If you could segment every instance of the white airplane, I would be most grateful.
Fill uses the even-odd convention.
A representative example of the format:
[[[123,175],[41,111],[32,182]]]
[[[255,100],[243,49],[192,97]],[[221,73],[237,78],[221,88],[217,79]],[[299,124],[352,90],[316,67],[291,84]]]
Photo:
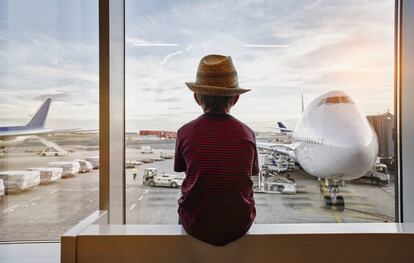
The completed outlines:
[[[345,206],[344,197],[337,195],[341,182],[358,178],[367,174],[374,166],[378,152],[378,140],[375,132],[364,115],[346,93],[341,91],[333,91],[322,95],[311,102],[303,112],[292,134],[292,144],[258,143],[258,147],[286,154],[294,158],[307,173],[325,181],[324,201],[325,208],[330,208],[334,204],[338,210],[343,210]]]
[[[36,136],[38,135],[55,133],[59,132],[70,131],[68,130],[56,130],[48,129],[44,128],[44,127],[49,110],[51,102],[51,98],[47,98],[42,104],[29,121],[26,125],[18,126],[12,126],[0,127],[0,148],[15,146],[23,143],[29,139],[35,139],[44,144],[49,148],[55,149],[58,153],[66,154],[66,151],[61,148],[56,144],[52,142],[48,141],[43,138]]]

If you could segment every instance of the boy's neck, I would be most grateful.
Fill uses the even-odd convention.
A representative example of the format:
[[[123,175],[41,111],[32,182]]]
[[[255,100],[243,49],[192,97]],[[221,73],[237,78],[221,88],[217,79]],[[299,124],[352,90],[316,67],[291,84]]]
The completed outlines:
[[[204,114],[212,114],[216,115],[229,114],[229,112],[225,111],[205,111]]]

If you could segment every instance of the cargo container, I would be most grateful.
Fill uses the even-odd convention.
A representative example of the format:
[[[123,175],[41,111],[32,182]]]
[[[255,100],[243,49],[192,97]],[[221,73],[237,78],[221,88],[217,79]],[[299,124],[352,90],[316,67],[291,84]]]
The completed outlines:
[[[50,167],[56,167],[63,168],[62,177],[63,178],[73,177],[74,176],[79,173],[80,169],[80,165],[78,162],[68,161],[70,162],[65,162],[61,161],[63,162],[51,162],[47,165]]]
[[[99,156],[93,156],[91,157],[87,157],[85,160],[90,162],[92,165],[94,170],[95,169],[99,169]]]
[[[26,170],[31,171],[39,171],[40,173],[40,184],[47,184],[58,181],[58,180],[62,178],[63,170],[63,168],[57,167],[36,167],[32,168],[29,168]]]
[[[5,188],[4,183],[2,179],[0,179],[0,198],[2,198],[4,196],[5,192]]]
[[[91,162],[85,160],[79,159],[75,159],[74,162],[78,162],[80,166],[79,172],[82,173],[84,173],[89,172],[93,170],[93,166]]]
[[[4,171],[0,173],[0,179],[2,179],[4,183],[5,189],[5,194],[16,194],[24,190],[30,189],[40,184],[40,171]]]

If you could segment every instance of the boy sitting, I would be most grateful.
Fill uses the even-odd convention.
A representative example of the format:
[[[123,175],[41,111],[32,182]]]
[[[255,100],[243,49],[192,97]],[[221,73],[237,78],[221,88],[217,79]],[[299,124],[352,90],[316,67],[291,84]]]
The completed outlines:
[[[253,196],[253,183],[250,176],[259,174],[258,159],[254,132],[247,126],[229,114],[230,108],[236,104],[241,94],[250,90],[238,87],[238,77],[230,56],[209,55],[202,58],[199,65],[195,83],[186,83],[190,90],[194,92],[194,99],[202,107],[204,114],[181,127],[177,133],[174,170],[178,172],[186,172],[186,177],[181,188],[182,196],[178,201],[179,206],[178,211],[180,221],[187,233],[198,239],[218,246],[222,246],[243,236],[248,230],[255,219],[256,213]]]

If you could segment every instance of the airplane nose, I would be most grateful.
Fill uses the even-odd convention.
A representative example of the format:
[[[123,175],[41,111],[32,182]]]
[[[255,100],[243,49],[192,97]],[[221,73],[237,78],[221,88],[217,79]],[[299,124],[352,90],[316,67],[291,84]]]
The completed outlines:
[[[353,129],[343,130],[342,136],[337,140],[338,144],[333,146],[333,155],[337,165],[338,174],[342,174],[344,178],[358,178],[368,173],[374,164],[378,151],[378,144],[376,136],[370,129],[369,133],[365,132],[358,132]]]

